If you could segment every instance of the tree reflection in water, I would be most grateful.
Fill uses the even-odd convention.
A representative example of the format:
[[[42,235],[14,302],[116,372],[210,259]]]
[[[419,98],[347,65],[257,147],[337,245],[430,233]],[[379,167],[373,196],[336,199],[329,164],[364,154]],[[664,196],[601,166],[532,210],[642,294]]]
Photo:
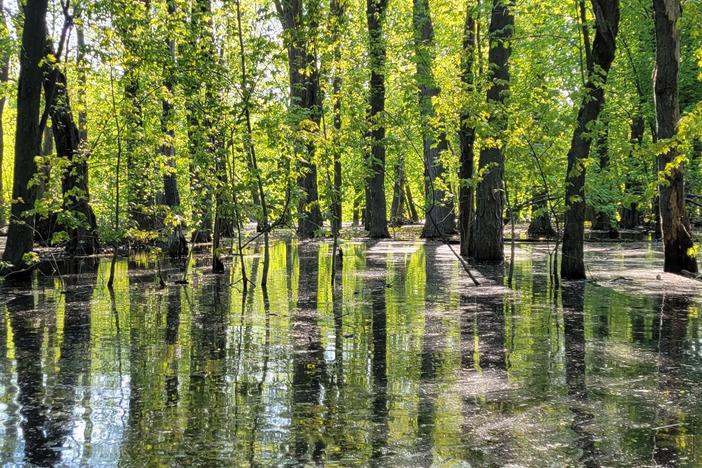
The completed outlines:
[[[230,275],[209,275],[208,258],[195,256],[189,284],[160,288],[149,259],[121,260],[115,291],[106,291],[102,277],[110,263],[62,265],[66,291],[49,277],[37,276],[29,289],[4,284],[5,309],[0,326],[0,463],[14,465],[249,465],[309,464],[431,465],[450,464],[535,466],[546,460],[563,466],[634,465],[696,465],[702,424],[696,389],[701,383],[698,299],[673,296],[645,297],[590,282],[554,285],[546,273],[546,260],[532,255],[517,260],[512,290],[502,285],[502,267],[480,266],[480,273],[496,281],[481,288],[472,288],[444,245],[418,242],[344,242],[344,264],[331,287],[331,248],[325,243],[273,242],[268,288],[252,285],[243,297],[237,263]],[[260,255],[257,247],[244,259],[251,281],[259,285]],[[180,265],[162,263],[162,273],[180,275]]]

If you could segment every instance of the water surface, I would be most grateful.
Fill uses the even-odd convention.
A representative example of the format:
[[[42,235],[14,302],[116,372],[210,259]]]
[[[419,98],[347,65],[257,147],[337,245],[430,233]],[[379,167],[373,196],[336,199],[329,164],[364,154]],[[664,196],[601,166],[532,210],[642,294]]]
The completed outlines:
[[[331,248],[328,244],[281,242],[273,244],[271,276],[266,291],[256,285],[244,297],[238,264],[226,275],[209,275],[206,258],[195,257],[187,271],[189,285],[173,285],[182,274],[180,264],[161,265],[170,285],[159,290],[154,266],[143,260],[120,261],[113,296],[105,286],[110,262],[93,260],[64,267],[63,280],[37,274],[30,289],[4,284],[0,312],[0,463],[23,465],[270,465],[287,464],[438,465],[609,466],[698,465],[702,464],[702,371],[699,300],[665,291],[644,294],[586,282],[554,286],[546,274],[547,260],[537,246],[523,245],[518,251],[513,288],[503,287],[503,267],[479,267],[479,274],[496,280],[496,285],[474,288],[445,245],[417,242],[343,243],[343,269],[331,287]],[[632,262],[657,268],[660,260],[646,244],[598,251],[596,260],[624,269]],[[250,277],[260,276],[260,258],[255,252],[245,262]]]

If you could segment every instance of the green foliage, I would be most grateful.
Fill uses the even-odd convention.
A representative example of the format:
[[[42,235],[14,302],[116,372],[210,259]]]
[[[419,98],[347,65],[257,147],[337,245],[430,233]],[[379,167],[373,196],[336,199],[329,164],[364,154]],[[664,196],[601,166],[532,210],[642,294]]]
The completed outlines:
[[[347,222],[363,196],[367,167],[368,38],[364,0],[342,0],[344,20],[332,16],[328,2],[303,0],[304,26],[295,34],[304,35],[320,67],[321,117],[319,125],[309,109],[290,105],[287,45],[304,37],[284,35],[274,3],[241,1],[244,53],[248,76],[242,85],[242,58],[237,34],[236,3],[205,0],[112,1],[83,0],[71,6],[75,24],[84,29],[87,40],[82,64],[74,59],[75,48],[66,48],[62,56],[47,55],[45,59],[65,71],[74,115],[85,115],[87,139],[82,146],[90,167],[90,203],[96,215],[100,239],[109,244],[127,239],[151,245],[162,244],[173,230],[183,227],[192,232],[211,222],[216,199],[229,224],[244,223],[261,218],[257,181],[260,176],[271,219],[294,220],[301,160],[317,165],[320,205],[327,221],[330,217],[334,153],[341,156],[343,217]],[[459,187],[476,181],[458,181],[458,111],[466,109],[477,132],[476,153],[484,145],[500,144],[506,147],[506,176],[512,205],[526,207],[519,215],[525,220],[537,213],[528,202],[539,194],[548,193],[555,213],[562,214],[566,159],[585,76],[583,26],[593,36],[593,17],[588,5],[587,24],[581,26],[574,3],[528,0],[514,4],[516,21],[510,63],[510,95],[504,108],[485,103],[490,2],[430,0],[435,42],[431,51],[433,80],[441,93],[433,97],[434,115],[428,128],[448,134],[449,149],[440,156],[448,174],[437,183],[457,197]],[[585,198],[593,209],[616,218],[618,209],[635,202],[648,211],[658,180],[654,167],[655,154],[672,144],[681,152],[678,162],[688,161],[690,188],[702,192],[694,140],[702,138],[702,87],[699,83],[702,58],[702,9],[699,2],[686,2],[681,29],[682,38],[680,96],[683,115],[675,141],[654,143],[654,112],[651,75],[654,59],[651,8],[647,3],[622,3],[621,32],[615,62],[607,80],[604,116],[589,134],[594,141],[607,128],[607,167],[600,167],[592,151]],[[386,197],[390,204],[396,171],[401,165],[417,206],[424,205],[424,173],[411,2],[391,2],[384,22],[388,55],[385,71],[386,110],[373,125],[385,124],[387,157]],[[79,194],[63,190],[59,179],[67,164],[52,153],[37,157],[40,169],[32,184],[42,192],[32,214],[41,217],[56,215],[64,227],[50,239],[53,244],[66,241],[65,233],[87,220],[63,207],[64,197]],[[473,10],[478,28],[473,88],[468,90],[459,78],[466,8]],[[12,152],[15,83],[12,78],[0,86],[0,96],[10,97],[3,118],[5,156]],[[17,55],[16,37],[23,18],[17,13],[0,30],[0,53],[11,53],[13,74]],[[508,132],[494,135],[487,123],[488,115],[497,112],[508,118]],[[164,200],[164,178],[176,179],[179,203],[169,207]],[[2,159],[3,197],[10,199],[12,157]],[[639,115],[645,121],[642,142],[631,141],[632,120]],[[332,128],[334,104],[341,103],[341,129]],[[255,148],[258,164],[255,170],[246,149],[248,137]],[[251,136],[247,136],[243,109],[251,109]],[[117,178],[120,182],[119,225],[115,224]],[[52,32],[57,41],[62,9],[53,6],[58,21]],[[333,80],[340,79],[342,87],[335,93]],[[313,154],[298,150],[302,147],[315,147]],[[311,69],[302,69],[304,76],[312,76]]]

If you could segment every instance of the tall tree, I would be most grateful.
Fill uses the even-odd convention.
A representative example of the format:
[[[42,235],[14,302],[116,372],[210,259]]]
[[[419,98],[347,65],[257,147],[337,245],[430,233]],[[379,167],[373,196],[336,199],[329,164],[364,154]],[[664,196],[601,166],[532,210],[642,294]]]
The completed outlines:
[[[405,189],[406,181],[404,157],[399,155],[396,162],[395,171],[395,180],[393,186],[393,195],[391,203],[390,216],[390,225],[394,227],[400,227],[404,222],[403,214],[405,207]]]
[[[96,218],[90,205],[88,170],[88,159],[84,151],[84,143],[81,139],[81,134],[74,118],[68,94],[66,76],[59,63],[51,65],[47,60],[42,65],[44,80],[45,99],[52,122],[52,131],[56,148],[57,156],[65,161],[66,165],[61,174],[61,182],[64,212],[61,217],[60,225],[67,231],[69,239],[66,245],[67,252],[71,254],[77,253],[90,255],[97,252],[98,246]],[[50,38],[46,38],[46,56],[54,56],[53,44]]]
[[[568,154],[568,163],[566,177],[566,212],[562,251],[561,276],[566,279],[585,279],[585,269],[583,255],[585,208],[585,162],[589,155],[592,141],[591,130],[598,118],[604,102],[605,85],[610,68],[614,59],[620,12],[618,0],[592,0],[592,5],[595,16],[595,38],[591,50],[593,66],[589,70],[583,98],[579,111],[576,125]]]
[[[342,73],[341,67],[342,63],[342,28],[346,21],[346,16],[344,0],[330,0],[331,26],[331,41],[333,45],[334,75],[332,81],[333,105],[333,124],[334,130],[337,134],[341,131],[342,117],[341,101]],[[333,234],[338,235],[342,225],[342,175],[341,152],[338,146],[334,145],[332,157],[333,157],[333,186],[331,206],[332,218],[331,225]]]
[[[244,148],[246,153],[249,166],[254,172],[256,181],[256,190],[254,193],[258,194],[256,198],[261,208],[261,217],[258,224],[263,228],[264,241],[264,256],[261,283],[264,288],[266,287],[270,260],[269,243],[269,216],[267,198],[265,194],[264,187],[258,164],[256,149],[254,142],[253,129],[251,118],[251,100],[253,88],[248,72],[242,22],[241,5],[241,0],[236,0],[237,35],[239,44],[241,73],[240,80],[243,97],[242,101],[245,127],[244,132]]]
[[[188,148],[190,155],[190,189],[196,204],[193,211],[194,221],[196,225],[191,239],[192,243],[208,242],[212,240],[213,218],[213,192],[212,169],[213,149],[209,139],[214,120],[208,111],[207,97],[211,95],[210,85],[215,73],[215,53],[212,32],[211,0],[197,0],[193,3],[188,31],[188,43],[184,50],[185,59],[180,62],[187,63],[187,71],[183,76],[186,97],[186,109],[188,125]]]
[[[505,146],[501,138],[507,127],[507,114],[504,107],[509,90],[509,60],[511,53],[511,40],[514,28],[514,17],[510,10],[513,2],[506,0],[493,0],[489,31],[490,45],[488,58],[489,62],[491,85],[487,93],[488,104],[493,107],[489,117],[491,132],[494,137],[485,142],[480,151],[479,168],[481,175],[476,192],[476,205],[475,236],[472,255],[478,261],[502,261],[504,256],[503,249],[503,187]]]
[[[471,111],[464,107],[460,113],[459,131],[460,151],[459,182],[459,216],[460,250],[462,256],[468,257],[472,249],[471,244],[471,235],[473,227],[474,205],[474,194],[473,179],[474,173],[475,129],[471,119]],[[461,63],[461,79],[466,88],[466,92],[471,93],[474,89],[474,66],[476,42],[476,24],[474,16],[475,6],[468,2],[464,26]]]
[[[4,10],[4,1],[0,0],[0,85],[4,85],[9,80],[10,51],[11,37],[10,36]],[[3,187],[3,170],[4,148],[4,137],[3,120],[6,97],[4,92],[0,94],[0,227],[4,227],[6,223],[5,214],[5,203]]]
[[[143,80],[140,71],[147,61],[148,51],[147,45],[151,31],[149,22],[151,5],[150,0],[138,0],[134,1],[120,0],[112,3],[116,28],[124,47],[124,54],[122,61],[124,69],[125,124],[125,146],[127,171],[126,190],[127,205],[130,218],[136,228],[145,231],[154,228],[153,203],[150,191],[151,176],[153,172],[149,156],[144,150],[143,140],[146,133],[145,114],[145,92]]]
[[[423,238],[443,238],[455,232],[453,208],[453,201],[444,186],[443,177],[446,171],[440,157],[449,148],[445,131],[434,124],[436,117],[433,99],[441,93],[433,74],[433,64],[435,52],[434,31],[428,0],[413,0],[413,21],[417,87],[419,91],[419,106],[423,140],[423,149],[425,180],[425,222],[422,234]]]
[[[40,117],[39,113],[43,76],[40,65],[45,53],[47,31],[45,22],[48,4],[48,0],[27,0],[24,9],[24,20],[20,56],[20,69],[17,100],[17,119],[15,145],[15,161],[13,183],[13,204],[11,210],[11,221],[3,260],[18,268],[24,264],[24,256],[33,250],[33,217],[26,214],[33,209],[36,198],[36,190],[30,183],[36,171],[35,157],[39,154],[41,141]]]
[[[300,127],[304,120],[308,120],[319,126],[321,118],[321,92],[319,82],[319,71],[314,43],[317,33],[319,18],[319,0],[279,0],[275,0],[276,9],[285,32],[284,38],[288,53],[290,96],[290,110],[294,127]],[[304,153],[300,166],[301,171],[298,181],[298,186],[303,192],[298,204],[299,218],[297,233],[300,238],[311,238],[322,225],[322,216],[318,200],[317,169],[314,162],[315,145],[311,138],[302,143]]]
[[[180,196],[177,181],[175,150],[175,110],[172,102],[176,78],[176,44],[172,28],[167,28],[167,37],[165,41],[167,52],[164,58],[164,86],[166,94],[162,99],[161,128],[163,135],[163,142],[160,149],[164,162],[165,170],[163,176],[164,204],[176,215],[180,215]],[[170,256],[177,256],[187,253],[187,243],[185,239],[181,222],[170,226],[171,231],[169,235],[167,249]],[[170,18],[174,17],[176,13],[176,0],[167,0],[167,11]]]
[[[667,140],[675,137],[680,114],[678,94],[678,79],[680,63],[680,36],[679,23],[682,13],[681,0],[653,0],[654,11],[656,44],[656,62],[654,74],[654,95],[656,112],[657,134],[659,140]],[[659,205],[665,255],[664,271],[678,273],[683,270],[697,272],[696,258],[690,252],[693,247],[691,228],[686,214],[682,163],[676,160],[679,155],[677,148],[670,146],[657,155],[658,171],[664,180],[659,185]]]
[[[386,207],[385,184],[385,161],[386,157],[384,116],[385,108],[385,91],[386,49],[384,27],[388,0],[366,0],[366,14],[368,27],[369,43],[370,76],[369,89],[369,102],[367,118],[369,127],[368,131],[369,149],[367,156],[367,168],[369,173],[366,185],[366,226],[371,238],[389,238]]]

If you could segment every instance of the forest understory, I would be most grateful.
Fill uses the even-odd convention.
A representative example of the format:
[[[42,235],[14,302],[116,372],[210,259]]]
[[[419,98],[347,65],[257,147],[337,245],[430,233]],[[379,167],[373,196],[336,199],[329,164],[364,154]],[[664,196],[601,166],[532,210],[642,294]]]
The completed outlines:
[[[0,465],[67,466],[313,466],[702,466],[702,283],[698,269],[702,224],[702,0],[0,0]]]

